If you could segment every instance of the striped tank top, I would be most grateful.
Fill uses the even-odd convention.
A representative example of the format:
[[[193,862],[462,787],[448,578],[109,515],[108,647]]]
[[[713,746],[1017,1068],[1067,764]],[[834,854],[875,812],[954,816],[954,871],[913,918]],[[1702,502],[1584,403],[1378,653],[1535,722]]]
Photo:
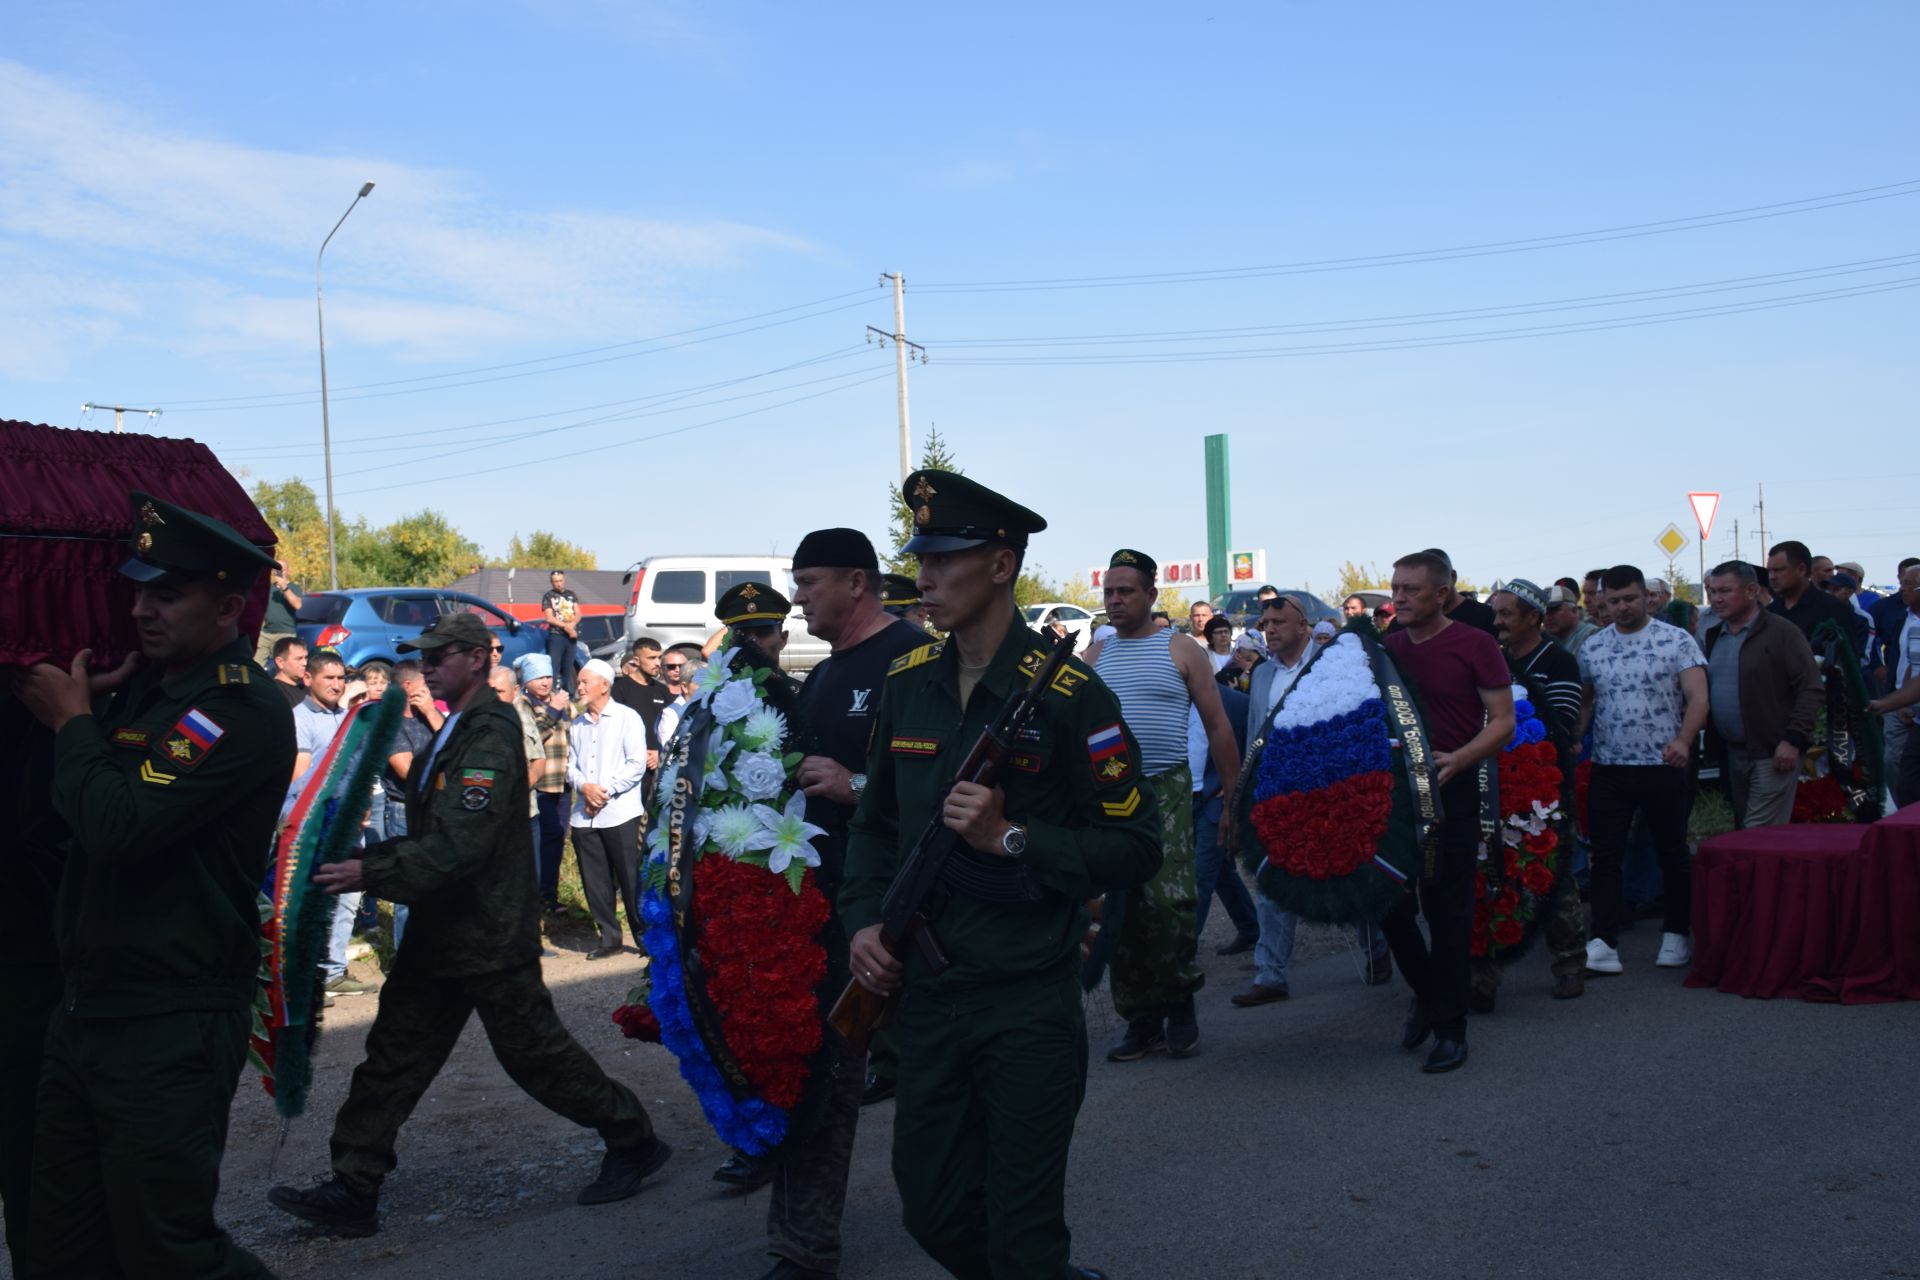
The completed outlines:
[[[1171,656],[1170,647],[1175,631],[1168,627],[1145,637],[1125,639],[1112,635],[1105,640],[1094,664],[1096,673],[1118,698],[1126,725],[1140,744],[1144,774],[1154,777],[1186,762],[1188,717],[1191,700],[1187,685]]]

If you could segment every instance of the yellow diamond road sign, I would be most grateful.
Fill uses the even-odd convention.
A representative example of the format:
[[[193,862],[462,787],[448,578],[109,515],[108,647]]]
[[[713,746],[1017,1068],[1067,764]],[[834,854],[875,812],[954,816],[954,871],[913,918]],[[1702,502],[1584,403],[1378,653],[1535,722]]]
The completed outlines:
[[[1689,544],[1689,540],[1674,524],[1670,523],[1655,539],[1655,544],[1670,558],[1674,557]]]

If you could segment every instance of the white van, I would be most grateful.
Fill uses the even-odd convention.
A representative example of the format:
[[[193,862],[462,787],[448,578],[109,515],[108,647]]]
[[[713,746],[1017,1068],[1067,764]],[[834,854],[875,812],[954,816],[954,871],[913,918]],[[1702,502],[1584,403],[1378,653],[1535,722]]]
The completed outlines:
[[[663,555],[643,559],[627,576],[629,595],[626,616],[626,637],[628,644],[648,636],[667,649],[680,647],[697,655],[707,638],[720,627],[714,613],[718,598],[745,581],[773,587],[790,599],[794,592],[790,557],[741,555]],[[797,609],[786,624],[789,640],[780,664],[789,671],[807,671],[825,659],[831,650],[825,642],[812,637]]]

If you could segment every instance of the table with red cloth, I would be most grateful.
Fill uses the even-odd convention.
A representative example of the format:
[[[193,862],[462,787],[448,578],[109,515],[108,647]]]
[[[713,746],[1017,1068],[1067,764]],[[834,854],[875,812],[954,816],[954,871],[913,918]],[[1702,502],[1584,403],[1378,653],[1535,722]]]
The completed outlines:
[[[1693,964],[1685,985],[1756,997],[1858,1003],[1920,998],[1920,806],[1913,806],[1875,824],[1795,824],[1733,832],[1702,842],[1693,861]]]

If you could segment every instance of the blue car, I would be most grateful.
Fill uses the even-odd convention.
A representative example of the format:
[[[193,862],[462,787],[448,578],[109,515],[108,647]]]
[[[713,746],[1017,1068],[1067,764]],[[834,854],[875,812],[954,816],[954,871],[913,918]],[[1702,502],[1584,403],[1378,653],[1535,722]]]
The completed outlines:
[[[309,593],[303,599],[296,616],[296,635],[311,650],[326,648],[336,650],[352,669],[372,661],[399,661],[398,644],[422,633],[441,616],[465,612],[477,615],[503,643],[503,661],[510,664],[525,654],[546,651],[546,628],[516,620],[487,601],[465,593],[427,588],[365,588]]]

